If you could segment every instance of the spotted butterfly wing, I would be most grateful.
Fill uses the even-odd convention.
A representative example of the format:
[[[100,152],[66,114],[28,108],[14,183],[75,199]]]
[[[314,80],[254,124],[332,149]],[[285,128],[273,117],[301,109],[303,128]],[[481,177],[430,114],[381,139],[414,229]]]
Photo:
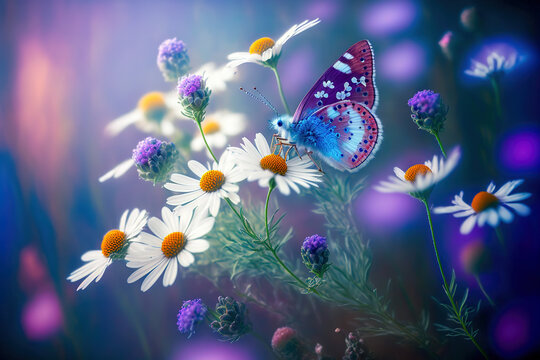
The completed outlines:
[[[375,112],[378,100],[378,94],[375,85],[375,77],[374,58],[371,43],[367,40],[362,40],[352,46],[322,75],[303,99],[294,114],[293,118],[293,122],[297,122],[305,118],[322,107],[343,100],[349,100],[359,103],[368,108],[371,112]]]
[[[337,137],[336,148],[331,151],[319,151],[318,155],[330,165],[339,170],[347,170],[351,172],[357,171],[365,165],[370,155],[377,151],[382,139],[382,130],[381,123],[373,113],[364,105],[354,101],[345,100],[321,107],[311,115],[322,122],[333,127],[333,131]]]

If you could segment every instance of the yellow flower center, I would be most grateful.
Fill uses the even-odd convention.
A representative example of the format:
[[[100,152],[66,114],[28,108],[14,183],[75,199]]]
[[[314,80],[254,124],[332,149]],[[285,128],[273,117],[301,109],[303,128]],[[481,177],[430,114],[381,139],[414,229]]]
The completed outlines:
[[[404,176],[405,180],[412,182],[415,182],[417,175],[425,175],[432,172],[430,168],[425,165],[421,164],[417,164],[408,168]]]
[[[111,230],[105,234],[102,241],[101,246],[102,252],[105,257],[109,257],[111,254],[116,252],[120,250],[124,244],[125,240],[125,233],[119,230]]]
[[[480,191],[482,192],[477,193],[473,199],[471,206],[477,213],[481,212],[495,205],[499,202],[499,199],[494,195],[490,193],[485,191]]]
[[[252,54],[257,54],[262,55],[263,52],[270,48],[274,46],[275,43],[274,40],[268,37],[264,37],[259,39],[252,43],[249,49],[249,53]]]
[[[225,182],[225,178],[224,174],[220,171],[216,170],[212,170],[205,172],[201,178],[200,183],[200,187],[203,191],[208,192],[213,192],[219,190]]]
[[[139,100],[138,104],[138,108],[142,111],[144,115],[147,119],[159,122],[163,119],[167,111],[167,109],[163,94],[159,92],[151,92],[146,94]]]
[[[220,130],[220,126],[218,122],[210,118],[208,119],[206,119],[202,124],[202,128],[205,135],[206,135],[218,132]]]
[[[260,165],[262,169],[267,169],[271,171],[276,174],[285,175],[287,171],[287,165],[286,160],[279,155],[275,154],[271,154],[264,157],[260,160]]]
[[[161,249],[164,255],[169,258],[176,256],[183,249],[185,245],[185,235],[181,232],[174,232],[167,235],[164,239],[162,243]]]

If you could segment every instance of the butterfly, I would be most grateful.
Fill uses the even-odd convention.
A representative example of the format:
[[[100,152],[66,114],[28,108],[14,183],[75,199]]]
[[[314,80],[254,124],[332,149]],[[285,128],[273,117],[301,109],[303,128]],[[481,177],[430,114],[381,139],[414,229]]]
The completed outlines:
[[[378,149],[382,140],[382,124],[374,113],[378,102],[378,94],[375,82],[374,56],[370,42],[363,39],[352,46],[322,75],[300,103],[293,116],[279,116],[271,120],[270,125],[278,132],[274,136],[281,145],[290,145],[304,148],[309,157],[314,153],[327,163],[338,170],[354,172],[366,165]]]

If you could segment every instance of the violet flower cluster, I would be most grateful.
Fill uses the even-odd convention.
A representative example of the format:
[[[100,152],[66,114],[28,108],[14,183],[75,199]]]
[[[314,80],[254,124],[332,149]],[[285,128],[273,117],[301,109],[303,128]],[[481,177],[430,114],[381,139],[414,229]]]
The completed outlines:
[[[139,142],[137,146],[133,151],[132,158],[138,171],[140,177],[145,180],[155,183],[165,181],[174,168],[174,165],[179,155],[178,151],[172,142],[161,141],[152,137],[147,137],[147,138]]]

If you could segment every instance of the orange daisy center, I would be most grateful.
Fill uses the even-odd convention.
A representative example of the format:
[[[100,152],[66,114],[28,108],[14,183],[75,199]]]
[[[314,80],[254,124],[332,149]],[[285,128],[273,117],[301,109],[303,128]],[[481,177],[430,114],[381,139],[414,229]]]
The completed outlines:
[[[408,168],[404,176],[405,180],[412,182],[415,182],[417,176],[420,175],[425,175],[432,172],[430,168],[423,164],[417,164]]]
[[[276,174],[285,175],[287,171],[287,164],[284,158],[279,155],[275,154],[271,154],[264,157],[260,160],[260,165],[262,169],[267,169],[271,171]]]
[[[272,39],[268,37],[264,37],[257,40],[252,43],[249,49],[249,53],[252,54],[257,54],[262,55],[263,52],[272,47],[275,45],[275,41]]]
[[[167,111],[167,109],[163,94],[159,92],[151,92],[146,94],[139,100],[138,104],[138,108],[141,109],[145,117],[151,120],[157,121],[161,121],[165,115]]]
[[[218,122],[212,119],[206,119],[202,124],[202,128],[205,135],[206,135],[218,132],[220,130],[220,126]]]
[[[495,205],[499,202],[499,199],[494,195],[490,193],[485,191],[480,191],[482,192],[477,193],[473,199],[471,206],[477,213],[481,212]]]
[[[164,239],[162,243],[161,249],[164,255],[169,258],[176,256],[183,249],[185,245],[185,235],[181,232],[174,232],[167,235]]]
[[[225,182],[225,178],[224,174],[220,171],[216,170],[212,170],[205,172],[201,178],[200,183],[200,187],[203,191],[208,192],[213,192],[219,190]]]
[[[119,230],[111,230],[105,234],[102,241],[101,246],[102,252],[105,257],[109,257],[112,254],[120,250],[124,244],[125,240],[125,233]]]

